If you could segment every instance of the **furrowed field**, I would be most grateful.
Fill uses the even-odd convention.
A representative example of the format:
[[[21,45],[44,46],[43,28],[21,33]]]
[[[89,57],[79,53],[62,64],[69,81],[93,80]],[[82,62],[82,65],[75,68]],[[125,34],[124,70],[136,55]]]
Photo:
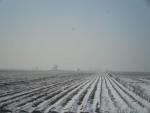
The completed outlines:
[[[150,113],[150,73],[123,72],[86,72],[64,71],[0,71],[0,113]]]

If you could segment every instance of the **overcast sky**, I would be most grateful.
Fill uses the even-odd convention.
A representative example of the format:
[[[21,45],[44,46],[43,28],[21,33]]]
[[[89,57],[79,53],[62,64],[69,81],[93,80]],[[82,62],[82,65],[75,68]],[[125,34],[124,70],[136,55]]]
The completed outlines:
[[[50,69],[55,63],[62,69],[74,69],[78,68],[85,69],[105,69],[127,71],[150,71],[150,5],[148,0],[1,0],[0,3],[0,69],[31,69],[37,66],[41,69]]]

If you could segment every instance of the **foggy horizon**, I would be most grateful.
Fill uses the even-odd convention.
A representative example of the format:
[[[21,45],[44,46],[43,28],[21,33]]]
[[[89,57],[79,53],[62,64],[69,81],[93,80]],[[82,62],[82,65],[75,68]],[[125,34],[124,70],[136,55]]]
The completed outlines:
[[[58,69],[67,70],[74,70],[78,69],[85,70],[103,70],[126,71],[149,72],[150,70],[150,6],[146,0],[135,0],[137,1],[125,0],[124,1],[118,0],[111,1],[103,0],[96,0],[92,1],[88,0],[78,0],[72,1],[68,0],[62,1],[47,1],[49,0],[41,1],[34,1],[28,0],[24,1],[16,0],[8,1],[10,0],[1,0],[0,3],[0,69],[26,69],[24,70],[36,69],[37,67],[42,70],[50,70],[54,65],[58,65]]]

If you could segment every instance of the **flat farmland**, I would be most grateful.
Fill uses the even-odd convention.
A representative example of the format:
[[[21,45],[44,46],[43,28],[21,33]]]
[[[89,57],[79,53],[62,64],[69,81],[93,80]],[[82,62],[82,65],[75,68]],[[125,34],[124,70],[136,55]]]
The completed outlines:
[[[0,113],[150,113],[150,73],[133,73],[125,72],[127,73],[119,72],[86,72],[64,71],[0,71]]]

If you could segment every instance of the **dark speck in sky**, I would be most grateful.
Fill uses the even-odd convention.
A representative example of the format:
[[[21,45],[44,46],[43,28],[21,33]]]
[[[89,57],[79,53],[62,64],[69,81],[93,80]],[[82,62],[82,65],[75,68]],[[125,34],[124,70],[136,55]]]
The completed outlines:
[[[77,29],[74,27],[72,27],[72,31],[75,31]]]

